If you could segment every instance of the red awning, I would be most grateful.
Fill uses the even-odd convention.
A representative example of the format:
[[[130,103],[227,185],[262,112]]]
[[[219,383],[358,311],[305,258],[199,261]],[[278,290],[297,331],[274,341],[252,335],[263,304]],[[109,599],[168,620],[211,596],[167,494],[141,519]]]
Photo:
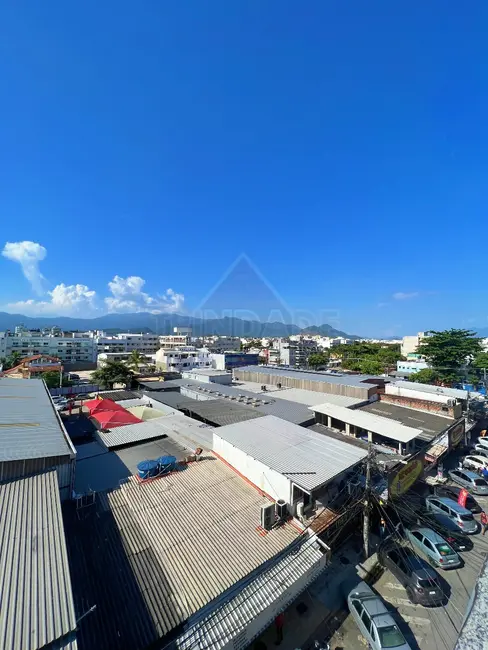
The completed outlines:
[[[109,399],[95,399],[84,402],[84,406],[88,408],[90,412],[90,415],[100,412],[107,411],[113,412],[114,411],[126,411],[123,407],[119,405],[115,402]]]
[[[125,409],[113,411],[100,411],[91,414],[93,418],[97,420],[103,429],[104,428],[111,429],[117,427],[132,424],[141,423],[141,420]]]

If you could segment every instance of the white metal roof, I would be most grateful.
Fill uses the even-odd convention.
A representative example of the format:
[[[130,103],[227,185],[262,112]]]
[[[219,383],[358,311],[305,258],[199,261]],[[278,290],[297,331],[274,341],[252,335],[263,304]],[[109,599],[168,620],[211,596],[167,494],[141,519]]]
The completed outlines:
[[[355,465],[367,456],[367,451],[338,440],[333,439],[273,416],[266,416],[226,426],[213,430],[214,438],[219,437],[270,468],[286,476],[295,483],[306,490],[313,490],[326,483],[339,474]]]
[[[109,449],[118,447],[129,444],[140,442],[167,435],[167,430],[161,425],[161,421],[165,418],[158,418],[154,420],[117,427],[105,433],[100,431],[96,434],[99,441]]]
[[[49,471],[32,477],[15,480],[0,486],[0,648],[7,650],[36,650],[61,639],[76,630],[76,622],[64,531],[58,483],[56,471]]]
[[[326,402],[316,406],[310,407],[311,410],[330,416],[338,420],[378,434],[400,442],[405,443],[420,436],[424,430],[406,426],[399,423],[388,418],[375,415],[364,411],[353,409],[349,409]]]
[[[324,397],[323,393],[296,388],[282,388],[282,389],[270,392],[272,398],[287,400],[303,404],[309,406],[313,406],[321,403]],[[337,405],[347,407],[354,406],[362,403],[366,400],[341,395],[331,394],[327,394],[327,398],[328,402]],[[264,395],[268,394],[267,391]]]
[[[58,414],[54,408],[52,401],[43,381],[39,379],[14,379],[6,377],[0,379],[0,461],[7,461],[58,456],[75,455],[75,451]]]
[[[465,400],[470,396],[473,397],[479,393],[471,391],[468,396],[468,391],[465,390],[419,383],[406,381],[397,381],[392,384],[393,386],[434,394],[446,396],[453,398]]]

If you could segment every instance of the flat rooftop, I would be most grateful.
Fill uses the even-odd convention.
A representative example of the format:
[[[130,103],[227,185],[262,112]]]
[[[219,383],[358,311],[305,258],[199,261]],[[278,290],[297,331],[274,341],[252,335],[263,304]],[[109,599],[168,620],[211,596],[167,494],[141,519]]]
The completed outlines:
[[[405,388],[418,391],[441,395],[457,399],[467,400],[470,394],[473,398],[477,393],[472,391],[469,393],[465,390],[420,383],[405,381],[394,381],[393,386],[401,388]]]
[[[82,650],[120,650],[127,648],[144,648],[170,632],[254,571],[283,551],[300,537],[300,532],[290,524],[278,527],[264,535],[259,529],[261,506],[270,502],[230,468],[210,453],[205,458],[176,473],[142,485],[133,477],[116,490],[98,493],[95,507],[79,519],[74,510],[66,514],[67,537],[76,610],[78,615],[86,611],[87,604],[97,603],[97,610],[79,621],[77,634]]]
[[[51,398],[43,381],[39,379],[14,379],[4,376],[0,381],[0,461],[9,461],[60,456],[75,455],[68,435],[60,418],[53,405]]]
[[[31,477],[19,479],[0,485],[0,590],[1,600],[0,623],[0,648],[7,650],[36,650],[47,647],[67,647],[72,640],[75,649],[76,621],[61,508],[59,489],[56,471],[52,470]]]
[[[272,469],[282,474],[304,489],[310,491],[320,487],[344,471],[354,466],[367,456],[367,451],[351,445],[343,441],[327,437],[316,432],[270,415],[254,420],[222,427],[214,430],[214,440],[220,438]],[[218,441],[213,446],[218,452]]]
[[[377,385],[382,385],[391,381],[389,378],[370,375],[361,375],[304,371],[295,369],[288,369],[272,366],[247,366],[234,369],[237,372],[250,372],[295,378],[311,381],[331,383],[332,384],[340,384],[349,386],[370,387]]]
[[[385,402],[377,401],[360,407],[356,410],[361,412],[368,413],[392,420],[400,423],[406,426],[421,429],[423,433],[418,437],[423,440],[429,441],[454,423],[455,419],[426,412]]]

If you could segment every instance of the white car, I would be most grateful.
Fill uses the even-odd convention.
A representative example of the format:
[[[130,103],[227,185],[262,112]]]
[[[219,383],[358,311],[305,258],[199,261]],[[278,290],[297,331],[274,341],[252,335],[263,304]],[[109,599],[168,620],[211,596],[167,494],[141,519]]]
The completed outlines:
[[[488,468],[488,458],[482,456],[476,455],[467,455],[463,460],[463,467],[467,468],[471,468],[477,470],[484,468]]]
[[[482,436],[478,437],[478,444],[482,446],[486,449],[488,450],[488,437],[485,437]]]

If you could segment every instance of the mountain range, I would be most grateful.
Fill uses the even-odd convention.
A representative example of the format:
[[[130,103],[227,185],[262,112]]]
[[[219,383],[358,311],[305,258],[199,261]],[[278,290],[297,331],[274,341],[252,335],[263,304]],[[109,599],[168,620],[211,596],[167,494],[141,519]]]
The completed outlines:
[[[205,319],[177,314],[153,314],[145,312],[117,314],[113,313],[91,319],[67,317],[29,317],[19,314],[0,312],[0,331],[13,330],[17,325],[21,324],[30,329],[36,329],[57,326],[66,331],[108,330],[112,332],[153,332],[159,334],[168,334],[172,332],[174,327],[191,327],[194,336],[211,335],[221,335],[251,337],[255,338],[288,336],[294,334],[319,334],[323,336],[355,338],[361,338],[338,330],[327,324],[308,327],[302,329],[295,325],[276,322],[262,322],[255,320],[247,320],[231,317],[212,319]]]

